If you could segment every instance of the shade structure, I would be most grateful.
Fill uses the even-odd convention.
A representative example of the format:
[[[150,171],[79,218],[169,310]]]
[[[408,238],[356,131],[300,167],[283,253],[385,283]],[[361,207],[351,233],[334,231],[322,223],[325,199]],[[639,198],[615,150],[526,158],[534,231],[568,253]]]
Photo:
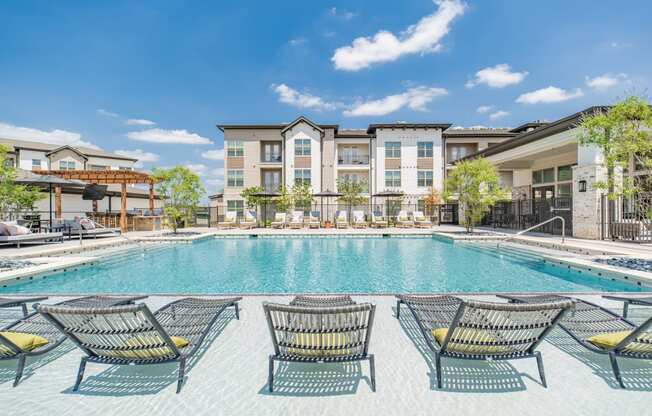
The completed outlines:
[[[329,190],[325,190],[318,193],[313,194],[313,197],[317,197],[321,198],[321,201],[320,220],[323,220],[323,204],[324,198],[340,197],[344,195],[341,193]]]
[[[54,175],[45,174],[41,175],[24,169],[16,169],[16,175],[14,179],[15,183],[23,185],[30,185],[34,186],[47,187],[49,192],[49,222],[52,227],[52,216],[53,212],[52,207],[52,187],[54,186],[58,188],[65,187],[85,187],[86,183],[82,181],[73,179],[67,179]]]
[[[385,198],[385,209],[387,216],[389,222],[390,216],[387,207],[387,200],[390,198],[399,198],[404,196],[404,193],[399,191],[382,191],[372,195],[373,198],[378,197]]]
[[[263,191],[252,194],[252,196],[263,199],[263,228],[266,227],[267,207],[267,202],[268,198],[273,198],[278,197],[281,195],[279,193],[275,192],[274,192]]]

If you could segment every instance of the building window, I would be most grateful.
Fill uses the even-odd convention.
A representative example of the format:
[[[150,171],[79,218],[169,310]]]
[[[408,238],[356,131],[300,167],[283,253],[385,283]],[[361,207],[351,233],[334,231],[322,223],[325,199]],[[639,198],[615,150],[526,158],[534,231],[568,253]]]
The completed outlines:
[[[559,166],[557,169],[557,179],[559,182],[566,181],[571,181],[572,179],[572,165],[567,165],[565,166]]]
[[[296,139],[295,142],[295,155],[298,156],[310,156],[311,154],[311,140],[309,139]]]
[[[134,169],[131,167],[127,167],[121,166],[117,169],[121,170],[130,171]]]
[[[400,158],[401,156],[401,143],[399,142],[386,142],[385,145],[385,157],[388,158]]]
[[[433,185],[433,172],[429,170],[423,170],[417,172],[418,176],[417,178],[418,180],[417,186],[420,187],[432,187]]]
[[[338,182],[341,183],[346,182],[353,183],[357,183],[362,185],[362,192],[369,192],[368,175],[359,173],[340,173],[338,176]]]
[[[311,185],[311,170],[309,169],[295,169],[294,174],[294,181],[295,185]]]
[[[449,163],[465,157],[474,153],[477,151],[477,144],[452,144],[447,147],[447,160]]]
[[[108,170],[109,168],[108,166],[104,165],[89,165],[89,170]]]
[[[227,156],[230,157],[240,157],[244,156],[244,142],[241,140],[231,140],[227,141]]]
[[[554,168],[549,168],[547,169],[538,170],[532,172],[532,183],[535,184],[547,183],[551,183],[555,182]]]
[[[571,197],[572,195],[572,185],[571,183],[567,183],[565,184],[559,184],[557,187],[557,196],[560,197]]]
[[[244,213],[244,201],[242,200],[231,200],[227,201],[227,211],[235,211],[237,215],[237,217],[242,217]]]
[[[244,185],[244,177],[243,170],[228,170],[227,173],[227,186],[232,187],[243,187]]]
[[[418,142],[418,157],[421,158],[432,158],[433,156],[433,143],[431,142]]]
[[[75,170],[76,166],[76,163],[73,161],[65,161],[63,160],[59,162],[59,169],[62,170]]]
[[[41,168],[41,160],[39,159],[32,159],[32,170],[40,170]]]
[[[281,148],[281,143],[263,143],[263,162],[279,163],[282,161]]]
[[[400,170],[386,170],[385,173],[385,187],[400,187],[401,185],[401,174]]]

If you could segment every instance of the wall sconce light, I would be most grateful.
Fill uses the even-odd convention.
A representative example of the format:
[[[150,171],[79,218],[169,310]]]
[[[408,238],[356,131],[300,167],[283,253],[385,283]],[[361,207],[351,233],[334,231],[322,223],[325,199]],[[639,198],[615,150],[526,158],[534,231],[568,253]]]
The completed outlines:
[[[586,181],[584,180],[580,180],[578,185],[579,187],[579,192],[586,192]]]

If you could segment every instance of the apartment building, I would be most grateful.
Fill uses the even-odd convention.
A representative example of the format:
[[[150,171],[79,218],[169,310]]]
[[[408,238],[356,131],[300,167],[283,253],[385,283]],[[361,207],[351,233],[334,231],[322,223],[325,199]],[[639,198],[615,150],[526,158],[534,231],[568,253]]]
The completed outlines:
[[[230,210],[243,210],[244,203],[240,193],[245,187],[260,186],[270,192],[277,191],[280,186],[291,186],[296,183],[309,183],[314,193],[328,190],[337,191],[337,180],[359,181],[366,184],[366,195],[370,196],[378,192],[391,190],[404,192],[404,203],[417,204],[430,188],[442,189],[447,169],[453,161],[513,137],[518,133],[503,129],[451,129],[448,123],[392,123],[372,124],[366,129],[347,129],[331,124],[318,124],[302,116],[290,123],[278,124],[259,124],[217,125],[224,134],[225,146],[225,185],[223,199]]]

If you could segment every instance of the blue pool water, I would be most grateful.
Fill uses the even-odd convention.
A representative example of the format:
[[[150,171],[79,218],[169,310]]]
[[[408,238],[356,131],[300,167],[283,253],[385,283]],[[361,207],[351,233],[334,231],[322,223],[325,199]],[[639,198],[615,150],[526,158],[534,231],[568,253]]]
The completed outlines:
[[[509,251],[483,248],[461,244],[457,245],[431,238],[303,238],[299,239],[248,238],[244,239],[215,239],[192,244],[171,246],[144,252],[140,250],[76,270],[1,288],[0,292],[7,293],[275,293],[321,292],[374,293],[463,292],[517,292],[637,291],[648,290],[636,285],[551,266],[534,256],[526,256]]]

